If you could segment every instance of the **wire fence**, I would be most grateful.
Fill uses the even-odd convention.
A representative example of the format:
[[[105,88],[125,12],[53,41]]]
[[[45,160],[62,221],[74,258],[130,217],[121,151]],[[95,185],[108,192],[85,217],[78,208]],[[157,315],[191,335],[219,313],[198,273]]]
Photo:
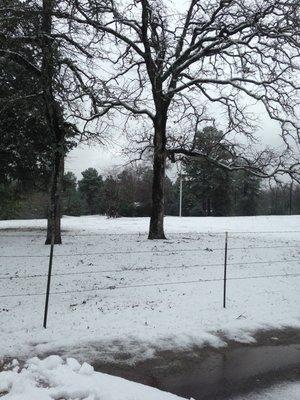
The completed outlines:
[[[141,232],[135,233],[137,232],[128,233],[130,232],[111,233],[107,232],[99,233],[99,232],[83,234],[70,232],[68,233],[63,233],[63,237],[98,237],[102,235],[109,236],[142,236],[146,234],[146,232]],[[300,233],[300,230],[287,230],[275,231],[270,230],[268,231],[227,231],[230,236],[234,235],[245,234],[275,234],[296,233]],[[0,233],[0,237],[22,237],[29,238],[27,237],[44,238],[46,233],[36,234],[29,234],[26,232],[25,234],[5,233]],[[224,235],[224,231],[202,231],[197,234],[202,235]],[[179,236],[196,234],[195,231],[185,232],[174,232],[173,235]],[[4,228],[1,232],[9,232],[10,230],[15,231],[15,228]]]
[[[214,263],[216,264],[186,265],[176,265],[157,267],[147,267],[127,268],[115,269],[99,270],[77,271],[57,273],[52,274],[52,277],[84,275],[99,274],[115,273],[124,272],[151,271],[156,272],[161,270],[176,269],[205,268],[212,268],[221,267],[225,264],[221,263]],[[300,263],[300,258],[298,259],[294,259],[286,260],[288,259],[276,260],[261,261],[243,262],[231,262],[230,265],[233,266],[246,266],[262,264],[266,264],[269,266],[279,263],[281,264],[290,263]],[[49,276],[46,274],[33,274],[29,275],[10,275],[0,276],[0,280],[28,279],[39,278]]]
[[[51,295],[71,294],[82,293],[88,293],[96,291],[110,290],[123,289],[137,288],[152,287],[173,285],[190,284],[198,283],[215,282],[223,282],[223,279],[217,278],[212,279],[204,279],[181,281],[167,282],[163,282],[144,284],[124,285],[112,286],[96,288],[61,291],[51,292]],[[295,273],[293,274],[283,274],[261,275],[253,276],[239,277],[227,278],[227,281],[238,280],[266,278],[285,277],[295,277],[300,276],[300,273]],[[40,293],[28,293],[20,294],[0,295],[0,298],[15,297],[22,297],[45,296],[45,291]]]
[[[51,296],[82,293],[87,293],[123,289],[152,287],[195,284],[200,284],[212,282],[223,282],[223,307],[226,308],[227,288],[227,281],[233,281],[259,279],[291,278],[300,276],[300,269],[296,272],[252,275],[232,277],[227,276],[228,267],[238,266],[244,268],[254,267],[257,265],[262,265],[269,266],[291,264],[295,263],[298,269],[300,265],[300,252],[298,252],[299,257],[248,261],[242,261],[235,262],[228,260],[228,252],[243,251],[250,251],[264,249],[300,249],[299,244],[282,244],[238,246],[230,246],[230,241],[240,235],[249,234],[269,234],[300,233],[300,231],[287,231],[233,232],[228,233],[220,232],[210,232],[205,233],[201,232],[201,235],[224,235],[224,246],[213,248],[208,247],[188,248],[126,250],[122,250],[90,252],[55,253],[50,256],[46,254],[1,254],[0,259],[13,259],[50,258],[50,263],[55,262],[55,258],[63,258],[90,257],[102,257],[118,255],[158,254],[168,256],[175,256],[182,253],[224,252],[223,258],[223,262],[217,263],[199,263],[191,265],[173,265],[134,267],[126,267],[103,269],[77,270],[73,271],[59,272],[50,275],[45,273],[29,274],[0,274],[0,281],[32,280],[45,278],[49,281],[51,277],[71,277],[86,276],[106,274],[139,272],[149,271],[154,274],[162,270],[171,270],[204,269],[217,268],[223,271],[223,277],[219,277],[207,279],[202,278],[189,280],[181,280],[140,283],[122,284],[91,287],[89,288],[69,290],[56,290],[51,292]],[[0,298],[18,298],[23,297],[46,296],[45,290],[38,292],[12,293],[1,293]],[[0,234],[0,239],[3,237],[42,237],[42,235],[18,235]],[[66,234],[65,237],[89,237],[102,236],[98,234],[82,234],[70,235]],[[47,291],[48,301],[50,293],[50,284]],[[101,265],[92,266],[97,268]]]

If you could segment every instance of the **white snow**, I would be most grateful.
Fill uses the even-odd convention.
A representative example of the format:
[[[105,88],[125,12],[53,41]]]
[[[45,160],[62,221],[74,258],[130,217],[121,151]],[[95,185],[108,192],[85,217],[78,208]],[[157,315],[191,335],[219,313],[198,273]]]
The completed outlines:
[[[245,342],[253,341],[254,330],[287,327],[300,327],[299,314],[300,216],[264,217],[189,218],[166,217],[167,241],[147,241],[148,218],[121,218],[112,220],[99,216],[87,217],[64,217],[62,223],[64,231],[63,245],[55,247],[47,331],[42,329],[49,247],[44,245],[44,233],[37,230],[46,226],[45,220],[0,221],[0,356],[24,357],[55,353],[91,362],[96,358],[113,358],[116,352],[130,353],[132,363],[135,359],[151,356],[156,348],[169,348],[208,344],[215,346],[225,346],[224,337]],[[224,230],[229,231],[228,260],[227,309],[222,308],[224,248]],[[16,279],[26,275],[33,275],[36,277]]]
[[[240,397],[235,397],[230,400],[300,400],[300,382],[290,382],[274,386],[257,393],[257,392],[248,395],[244,395]]]
[[[81,366],[78,361],[72,358],[68,358],[64,361],[60,356],[53,355],[43,359],[36,357],[30,359],[26,362],[25,366],[21,368],[17,360],[13,360],[5,371],[0,372],[0,397],[4,400],[50,400],[59,399],[72,400],[76,399],[85,400],[178,400],[182,398],[172,394],[147,386],[103,373],[95,372],[92,366],[84,362]],[[300,400],[300,382],[286,382],[260,391],[256,391],[250,394],[232,398],[231,400],[280,400],[284,399],[293,400]]]
[[[15,367],[8,371],[0,372],[0,397],[4,400],[52,400],[56,399],[75,400],[174,400],[180,400],[181,398],[172,394],[153,388],[117,377],[93,371],[92,365],[85,363],[78,369],[78,361],[67,359],[65,363],[59,356],[52,355],[43,360],[36,357],[28,360],[24,368],[20,369]]]
[[[243,232],[280,231],[284,230],[295,231],[300,230],[300,216],[277,216],[233,217],[181,217],[183,218],[168,216],[165,219],[166,233],[188,233],[211,232],[222,232],[226,231]],[[62,228],[71,231],[86,233],[101,233],[120,234],[124,233],[143,234],[147,233],[149,225],[149,218],[125,218],[109,219],[103,216],[88,216],[76,217],[64,216],[62,222]],[[26,229],[31,228],[38,229],[42,229],[46,228],[46,220],[42,219],[35,219],[33,220],[6,220],[0,221],[0,229],[8,229],[17,228]]]

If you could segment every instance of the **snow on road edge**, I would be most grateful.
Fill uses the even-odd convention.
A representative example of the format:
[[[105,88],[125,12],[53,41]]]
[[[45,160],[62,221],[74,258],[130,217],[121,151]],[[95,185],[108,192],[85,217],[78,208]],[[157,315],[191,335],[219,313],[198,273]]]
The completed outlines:
[[[64,399],[101,400],[178,400],[183,398],[145,385],[125,380],[125,379],[94,371],[93,367],[85,362],[81,365],[76,359],[69,358],[65,361],[60,357],[56,355],[52,355],[42,360],[36,357],[28,360],[24,368],[19,367],[17,360],[14,360],[11,365],[11,370],[0,372],[0,397],[4,400],[50,400],[64,398]]]

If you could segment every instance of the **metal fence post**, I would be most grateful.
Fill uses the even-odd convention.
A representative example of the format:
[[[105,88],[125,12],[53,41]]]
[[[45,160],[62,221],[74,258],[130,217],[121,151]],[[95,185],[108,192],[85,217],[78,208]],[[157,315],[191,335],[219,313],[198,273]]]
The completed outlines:
[[[227,259],[228,241],[228,232],[225,232],[225,246],[224,263],[224,279],[223,296],[223,308],[226,308],[226,289],[227,271]]]
[[[43,326],[46,330],[47,326],[48,307],[49,305],[50,288],[51,282],[52,269],[53,261],[54,246],[55,238],[55,219],[58,208],[57,205],[57,195],[55,195],[54,203],[53,207],[51,211],[52,226],[51,227],[51,242],[49,258],[48,276],[47,280],[46,297],[45,302],[44,317]]]

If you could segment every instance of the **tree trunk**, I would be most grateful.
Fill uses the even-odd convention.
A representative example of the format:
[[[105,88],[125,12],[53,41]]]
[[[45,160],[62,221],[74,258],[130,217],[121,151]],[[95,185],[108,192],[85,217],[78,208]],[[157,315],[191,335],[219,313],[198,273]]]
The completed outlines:
[[[60,156],[55,160],[55,164],[53,170],[50,193],[50,203],[48,216],[47,223],[47,234],[45,244],[52,244],[52,234],[53,236],[53,244],[62,244],[61,233],[61,189],[64,167],[64,157]]]
[[[45,111],[47,122],[53,145],[53,164],[50,198],[50,211],[48,221],[47,235],[45,244],[51,244],[53,239],[55,243],[61,243],[60,218],[60,177],[62,170],[62,165],[65,151],[64,148],[64,132],[62,111],[55,98],[53,87],[54,87],[55,63],[55,55],[52,36],[52,15],[54,4],[54,0],[43,0],[42,29],[42,57],[41,80],[41,85],[43,89],[43,94],[45,106]]]
[[[154,128],[155,132],[154,137],[154,148],[153,171],[152,198],[152,208],[148,239],[165,239],[164,228],[164,212],[165,178],[166,154],[166,122],[167,118],[166,115],[159,118],[159,120],[154,123]]]

